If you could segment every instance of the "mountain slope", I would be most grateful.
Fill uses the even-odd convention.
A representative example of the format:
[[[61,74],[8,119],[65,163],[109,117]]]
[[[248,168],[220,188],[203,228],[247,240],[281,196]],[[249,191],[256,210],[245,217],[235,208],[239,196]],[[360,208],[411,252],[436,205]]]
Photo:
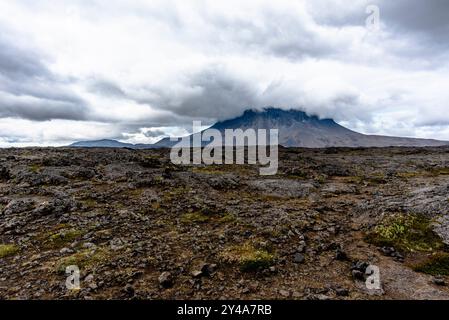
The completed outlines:
[[[76,142],[70,145],[70,147],[91,147],[110,148],[121,148],[130,147],[134,146],[132,144],[124,143],[114,140],[105,139],[101,140],[89,141],[84,141]]]
[[[428,139],[424,139],[393,137],[373,135],[365,135],[348,129],[340,125],[331,119],[320,119],[315,116],[310,116],[304,112],[293,110],[284,110],[273,108],[267,108],[262,111],[246,110],[242,116],[214,124],[211,128],[219,130],[224,137],[224,129],[240,129],[244,130],[249,129],[279,129],[279,144],[285,147],[298,147],[315,148],[338,147],[375,147],[406,146],[410,147],[439,146],[449,145],[449,142]],[[136,145],[120,142],[113,140],[105,140],[78,142],[71,145],[73,147],[97,147],[120,148],[148,149],[153,148],[171,148],[176,142],[170,141],[170,138],[165,138],[154,144],[140,144]]]
[[[255,129],[279,129],[279,144],[288,147],[324,148],[327,147],[377,147],[400,146],[438,146],[449,145],[449,142],[440,141],[428,139],[421,139],[367,135],[361,134],[348,129],[338,124],[333,119],[320,119],[315,116],[310,116],[303,112],[294,110],[284,110],[273,108],[267,108],[263,111],[246,110],[242,116],[229,120],[217,123],[211,127],[220,131],[224,135],[224,129],[235,129],[239,128],[245,130],[250,128]],[[168,138],[164,138],[153,146],[160,147],[170,147],[175,144]]]
[[[104,139],[102,140],[88,141],[84,141],[76,142],[70,145],[69,147],[73,147],[96,148],[121,148],[142,149],[148,149],[153,148],[153,145],[149,144],[137,144],[125,143],[114,140],[108,139]]]

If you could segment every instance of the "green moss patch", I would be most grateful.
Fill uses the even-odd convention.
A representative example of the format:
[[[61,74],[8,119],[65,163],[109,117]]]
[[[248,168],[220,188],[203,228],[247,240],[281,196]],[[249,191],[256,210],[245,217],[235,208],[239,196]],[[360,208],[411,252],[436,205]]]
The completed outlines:
[[[438,168],[430,170],[431,174],[435,176],[444,175],[449,175],[449,168]]]
[[[11,244],[0,244],[0,259],[3,258],[10,256],[12,256],[19,252],[19,250],[20,250],[18,246]]]
[[[90,210],[94,209],[97,205],[97,201],[95,199],[87,198],[81,201],[81,202],[83,206],[89,210]]]
[[[43,167],[39,164],[34,164],[29,167],[29,171],[33,173],[40,173],[42,168]]]
[[[219,218],[219,222],[222,223],[231,223],[237,220],[236,216],[233,214],[226,212]]]
[[[412,172],[401,172],[397,173],[398,178],[409,179],[417,177],[423,176],[426,174],[423,172],[419,171],[416,171]]]
[[[164,202],[168,202],[173,201],[181,197],[189,196],[188,195],[188,194],[191,189],[188,187],[175,187],[177,188],[173,188],[168,191],[164,192],[163,196],[162,197]]]
[[[404,215],[401,214],[390,217],[377,226],[367,235],[366,239],[368,242],[378,246],[390,246],[395,248],[404,252],[431,252],[440,249],[444,246],[439,236],[432,230],[430,220],[420,215]]]
[[[207,215],[200,211],[201,212],[196,212],[184,214],[181,219],[181,222],[186,223],[205,223],[209,221],[210,220],[210,216]]]
[[[362,184],[364,181],[363,177],[359,176],[349,176],[347,177],[343,177],[342,180],[348,183],[353,184]]]
[[[262,269],[267,268],[274,264],[275,260],[274,255],[265,250],[257,249],[250,243],[245,243],[242,245],[233,246],[224,250],[220,255],[221,259],[226,263],[238,264],[242,271],[256,271]]]
[[[74,228],[67,224],[60,224],[53,227],[50,231],[46,231],[39,234],[33,237],[33,240],[37,241],[45,249],[59,249],[73,242],[83,236],[87,232]]]
[[[432,256],[424,262],[414,266],[413,268],[415,271],[424,273],[436,276],[442,275],[443,276],[449,276],[449,253],[439,253]]]
[[[213,222],[221,224],[232,223],[238,219],[233,214],[226,212],[223,213],[219,212],[210,212],[207,210],[201,210],[184,214],[181,218],[181,222],[185,224],[192,224],[213,223]]]
[[[49,248],[59,248],[63,247],[68,244],[71,243],[84,234],[82,231],[74,229],[70,229],[68,230],[63,230],[53,234],[50,234],[44,244],[44,246],[48,247]]]
[[[223,164],[219,165],[201,165],[193,167],[192,170],[193,173],[197,173],[211,175],[222,175],[228,173],[232,173],[240,175],[249,175],[254,172],[254,168],[250,165]]]
[[[367,177],[367,181],[371,184],[377,185],[379,184],[383,184],[387,183],[387,181],[385,176],[386,175],[378,173],[380,174],[374,174],[371,176]]]
[[[108,262],[110,256],[110,252],[104,248],[98,248],[94,250],[84,250],[76,253],[70,256],[60,259],[56,264],[56,271],[63,274],[68,266],[74,265],[81,269],[85,269]]]

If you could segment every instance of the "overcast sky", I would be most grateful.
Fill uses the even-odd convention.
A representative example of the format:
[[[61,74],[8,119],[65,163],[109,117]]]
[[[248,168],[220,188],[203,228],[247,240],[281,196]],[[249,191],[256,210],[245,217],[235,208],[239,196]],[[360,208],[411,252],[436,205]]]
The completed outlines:
[[[201,120],[206,124],[240,115],[245,109],[269,106],[298,109],[324,117],[332,117],[341,124],[363,133],[449,139],[449,1],[445,0],[339,0],[237,1],[97,0],[61,1],[41,0],[0,0],[0,146],[63,145],[78,140],[109,138],[130,142],[153,143],[163,136],[185,134],[192,120]],[[367,7],[372,3],[380,8],[380,23],[378,31],[366,27]]]

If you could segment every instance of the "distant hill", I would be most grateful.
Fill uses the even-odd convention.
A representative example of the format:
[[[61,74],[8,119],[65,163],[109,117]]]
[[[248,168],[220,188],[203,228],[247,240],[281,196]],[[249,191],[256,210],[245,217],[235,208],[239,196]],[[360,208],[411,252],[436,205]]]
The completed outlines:
[[[70,147],[96,148],[121,148],[142,149],[147,149],[154,148],[154,145],[148,144],[133,144],[120,142],[115,140],[108,139],[104,139],[102,140],[88,141],[84,141],[76,142],[70,145]]]
[[[84,141],[76,142],[70,145],[70,147],[93,147],[112,148],[116,148],[133,147],[133,145],[132,144],[124,143],[114,140],[105,139],[101,140],[89,141]]]
[[[267,108],[262,111],[248,110],[243,113],[240,117],[216,123],[211,128],[219,130],[224,135],[224,129],[240,129],[245,130],[250,128],[255,129],[279,129],[279,144],[285,147],[298,147],[315,148],[338,147],[363,147],[416,146],[420,147],[427,146],[440,146],[449,145],[449,142],[427,139],[408,138],[371,135],[365,135],[348,129],[340,125],[331,119],[321,119],[316,116],[305,114],[307,113],[295,110],[285,110],[274,108]],[[176,142],[170,141],[170,138],[165,138],[152,145],[146,145],[144,144],[136,145],[124,143],[113,140],[102,140],[96,141],[78,142],[71,145],[73,147],[92,147],[129,148],[143,149],[150,148],[168,148],[173,146]]]

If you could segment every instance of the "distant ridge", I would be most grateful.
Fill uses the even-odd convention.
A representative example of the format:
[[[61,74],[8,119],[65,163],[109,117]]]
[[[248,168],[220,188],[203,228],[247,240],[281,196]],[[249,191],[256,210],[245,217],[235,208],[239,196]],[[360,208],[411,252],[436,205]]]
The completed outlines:
[[[103,140],[86,141],[82,141],[73,143],[68,147],[89,148],[121,148],[142,149],[147,149],[154,148],[154,145],[150,144],[133,144],[120,142],[116,140],[106,139],[101,139]]]
[[[250,128],[255,129],[279,129],[279,144],[285,147],[323,148],[330,147],[377,147],[400,146],[416,147],[433,146],[442,146],[449,145],[449,142],[429,139],[425,139],[394,137],[371,135],[365,135],[348,129],[340,125],[331,119],[321,119],[316,116],[310,115],[304,112],[295,110],[285,110],[269,107],[261,111],[251,110],[247,110],[240,116],[236,118],[216,123],[211,128],[219,130],[223,135],[225,129],[240,129],[245,130]],[[92,147],[129,148],[141,149],[152,148],[168,148],[173,146],[176,142],[170,140],[170,138],[165,138],[154,144],[146,145],[144,144],[136,145],[124,143],[113,140],[102,140],[96,141],[78,142],[71,145],[73,147]]]
[[[111,148],[120,148],[131,147],[135,146],[133,144],[123,143],[115,140],[103,139],[102,140],[88,141],[84,141],[76,142],[70,145],[70,147],[92,147]]]

